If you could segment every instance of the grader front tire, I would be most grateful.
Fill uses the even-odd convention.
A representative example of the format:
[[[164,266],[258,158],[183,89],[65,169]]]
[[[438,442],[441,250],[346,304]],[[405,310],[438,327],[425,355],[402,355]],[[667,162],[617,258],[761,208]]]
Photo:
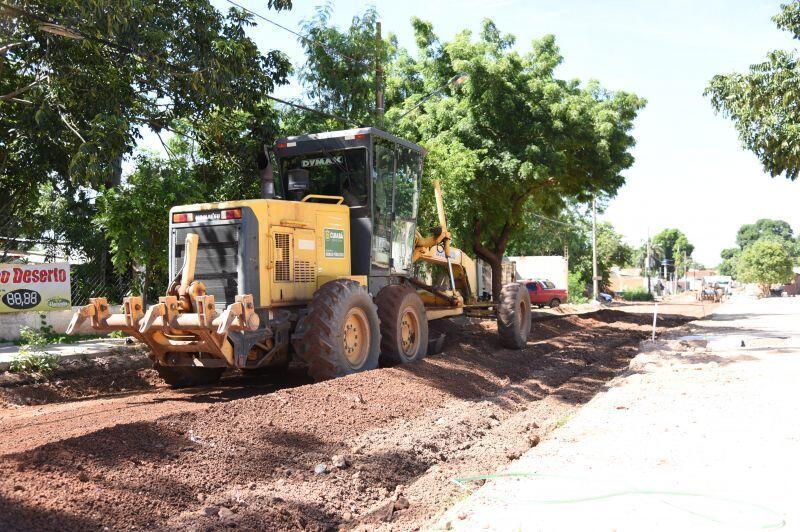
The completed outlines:
[[[308,307],[308,312],[298,324],[297,330],[302,332],[302,347],[301,356],[307,362],[309,375],[317,382],[377,368],[380,354],[380,329],[377,309],[366,289],[355,281],[341,279],[327,282],[315,293]]]
[[[517,283],[511,283],[504,286],[501,292],[497,308],[497,323],[500,340],[503,346],[512,349],[521,349],[526,345],[531,326],[531,306],[528,292],[524,285]]]
[[[411,288],[405,285],[390,285],[383,288],[378,294],[375,299],[380,320],[381,334],[381,356],[388,362],[396,364],[410,363],[422,358],[427,354],[428,342],[428,322],[423,302],[417,293]]]

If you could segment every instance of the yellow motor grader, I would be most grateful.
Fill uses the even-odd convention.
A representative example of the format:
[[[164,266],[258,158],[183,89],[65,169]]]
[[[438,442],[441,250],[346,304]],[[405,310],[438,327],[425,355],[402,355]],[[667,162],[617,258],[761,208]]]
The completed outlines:
[[[440,226],[424,237],[416,227],[424,148],[372,127],[280,138],[271,151],[279,168],[278,179],[273,178],[272,158],[266,150],[261,163],[262,199],[175,206],[169,213],[169,266],[172,283],[159,302],[145,309],[140,296],[125,297],[120,314],[112,314],[105,298],[94,298],[74,315],[68,331],[72,333],[85,319],[98,332],[123,331],[149,346],[156,369],[169,385],[180,386],[213,383],[227,367],[250,371],[284,367],[294,354],[304,360],[313,379],[324,380],[378,367],[379,363],[410,363],[441,347],[441,338],[429,338],[428,321],[465,314],[495,313],[501,342],[506,348],[524,347],[530,327],[530,306],[527,291],[520,283],[505,285],[500,302],[479,300],[477,263],[450,244],[440,188],[434,187]],[[427,267],[427,278],[419,273]]]

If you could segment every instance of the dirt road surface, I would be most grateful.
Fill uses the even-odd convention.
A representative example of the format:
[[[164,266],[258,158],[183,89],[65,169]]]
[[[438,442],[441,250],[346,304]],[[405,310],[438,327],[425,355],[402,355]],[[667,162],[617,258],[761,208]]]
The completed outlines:
[[[449,333],[444,352],[409,366],[382,369],[312,385],[300,374],[290,374],[288,380],[230,377],[215,387],[178,391],[156,388],[76,401],[0,410],[0,529],[19,530],[221,529],[231,525],[243,529],[417,529],[427,525],[462,495],[450,479],[478,468],[500,468],[537,444],[628,367],[640,341],[650,335],[651,315],[605,310],[589,314],[550,318],[535,322],[526,350],[513,351],[500,348],[493,322],[437,323]],[[659,334],[711,309],[684,304],[659,318]]]
[[[800,529],[800,427],[800,404],[795,397],[800,376],[800,298],[743,299],[724,304],[708,319],[691,323],[688,332],[673,331],[647,347],[631,362],[630,370],[607,384],[610,390],[595,397],[537,447],[514,462],[498,469],[477,468],[462,477],[500,474],[481,487],[473,480],[463,480],[463,499],[440,519],[433,528],[465,530],[736,530]]]

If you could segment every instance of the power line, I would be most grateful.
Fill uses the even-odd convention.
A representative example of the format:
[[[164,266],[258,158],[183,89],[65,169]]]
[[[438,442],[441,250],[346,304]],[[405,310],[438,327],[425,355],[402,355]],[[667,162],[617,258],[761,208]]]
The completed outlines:
[[[572,224],[570,223],[546,217],[545,216],[534,213],[530,212],[532,213],[527,213],[530,215],[534,217],[549,221],[554,223],[563,225],[567,226],[571,226]]]
[[[354,62],[357,60],[342,53],[332,49],[322,42],[302,34],[268,18],[263,15],[240,4],[232,0],[225,0],[230,4],[235,6],[252,15],[288,32],[309,43],[318,45],[330,55],[335,54]]]
[[[134,52],[130,49],[116,42],[103,38],[90,35],[76,28],[58,23],[36,14],[0,1],[0,6],[20,15],[29,17],[41,23],[65,29],[81,37],[109,46],[125,53],[134,55],[141,60],[147,60],[152,62],[152,57],[144,57]],[[268,95],[263,95],[267,99],[305,111],[314,113],[352,125],[359,125],[355,121],[316,109]],[[323,46],[319,41],[315,41],[277,23],[230,0],[225,0],[230,3],[302,38]],[[179,73],[193,76],[196,72],[170,64],[163,56],[156,59],[162,59],[168,67]],[[162,68],[164,64],[158,63],[157,67]],[[354,60],[343,54],[339,54],[348,59]],[[170,130],[176,133],[180,134],[178,131]]]
[[[294,107],[305,111],[319,114],[328,118],[330,118],[358,127],[362,126],[359,123],[350,119],[342,117],[317,109],[312,108],[275,97],[266,94],[265,97],[276,102]]]

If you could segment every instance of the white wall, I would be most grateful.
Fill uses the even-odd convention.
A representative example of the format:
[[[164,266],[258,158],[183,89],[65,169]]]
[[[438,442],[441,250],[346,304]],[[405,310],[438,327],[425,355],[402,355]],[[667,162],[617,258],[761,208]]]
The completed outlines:
[[[517,280],[528,279],[548,279],[554,283],[557,288],[568,289],[568,266],[567,262],[563,256],[525,256],[523,257],[508,257],[508,260],[516,262]]]
[[[40,312],[24,312],[0,313],[0,339],[11,340],[19,339],[20,335],[20,328],[27,327],[38,330],[42,327],[43,321],[53,328],[53,332],[61,334],[65,333],[67,327],[73,315],[74,311],[81,307],[73,307],[72,310],[67,310]],[[87,319],[78,330],[78,334],[97,334],[91,328]],[[117,313],[121,311],[119,306],[110,306],[111,313]],[[45,316],[44,321],[41,316]]]

